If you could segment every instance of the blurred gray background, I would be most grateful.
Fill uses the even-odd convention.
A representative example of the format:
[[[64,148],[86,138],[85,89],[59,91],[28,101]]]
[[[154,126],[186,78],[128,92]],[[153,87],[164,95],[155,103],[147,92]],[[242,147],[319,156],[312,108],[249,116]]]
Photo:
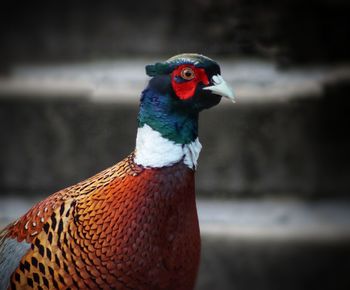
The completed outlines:
[[[348,275],[350,268],[350,159],[349,153],[350,85],[349,2],[344,0],[301,1],[295,0],[261,2],[237,0],[117,1],[7,1],[0,5],[0,228],[22,214],[32,205],[49,194],[88,177],[118,161],[131,152],[135,144],[136,120],[139,96],[148,79],[144,72],[144,66],[182,52],[199,52],[215,59],[221,64],[223,77],[236,89],[237,104],[224,101],[218,106],[202,114],[200,122],[200,137],[203,147],[197,174],[197,194],[203,244],[201,269],[196,289],[276,290],[281,289],[350,289]]]

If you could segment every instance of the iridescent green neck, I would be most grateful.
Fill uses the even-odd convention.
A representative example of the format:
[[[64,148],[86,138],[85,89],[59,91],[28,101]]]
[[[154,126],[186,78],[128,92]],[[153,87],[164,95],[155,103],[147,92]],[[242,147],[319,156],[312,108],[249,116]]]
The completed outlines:
[[[161,93],[153,89],[149,86],[143,93],[141,98],[140,109],[138,117],[138,126],[143,127],[145,123],[150,126],[153,130],[157,131],[165,138],[179,144],[186,144],[190,143],[196,139],[198,135],[198,112],[189,109],[180,102],[167,93]]]

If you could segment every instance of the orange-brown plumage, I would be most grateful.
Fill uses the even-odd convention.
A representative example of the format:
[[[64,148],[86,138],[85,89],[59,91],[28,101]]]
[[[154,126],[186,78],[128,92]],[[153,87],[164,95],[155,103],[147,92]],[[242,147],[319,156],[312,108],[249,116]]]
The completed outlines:
[[[119,289],[192,289],[199,261],[199,230],[195,203],[193,171],[181,163],[165,169],[145,169],[133,163],[130,156],[123,161],[91,178],[56,193],[34,207],[17,222],[7,228],[7,236],[33,243],[30,251],[22,258],[19,266],[11,277],[11,285],[19,289],[31,284],[47,289],[52,287],[78,289],[90,288]]]

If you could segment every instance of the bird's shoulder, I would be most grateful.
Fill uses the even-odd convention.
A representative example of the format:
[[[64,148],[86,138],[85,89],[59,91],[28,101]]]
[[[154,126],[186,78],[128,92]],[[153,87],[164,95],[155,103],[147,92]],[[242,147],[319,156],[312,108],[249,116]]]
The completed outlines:
[[[65,215],[68,217],[71,211],[75,207],[77,203],[81,203],[93,195],[97,194],[101,191],[107,191],[112,190],[116,191],[120,190],[117,185],[131,177],[135,177],[141,173],[144,169],[140,166],[134,163],[134,154],[132,153],[123,160],[91,177],[76,184],[63,189],[51,195],[33,206],[28,212],[5,228],[0,234],[0,248],[1,246],[1,240],[7,237],[13,238],[20,242],[25,241],[30,243],[42,231],[49,220],[52,221],[52,216],[60,216]]]

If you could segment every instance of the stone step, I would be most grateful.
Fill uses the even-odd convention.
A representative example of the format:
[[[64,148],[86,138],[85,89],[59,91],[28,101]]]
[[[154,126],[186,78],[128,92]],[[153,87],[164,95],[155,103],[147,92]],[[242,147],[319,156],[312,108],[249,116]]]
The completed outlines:
[[[158,59],[146,58],[133,58],[131,59],[118,59],[103,61],[47,64],[17,65],[13,66],[9,76],[0,78],[0,98],[8,97],[41,98],[48,99],[57,97],[68,98],[83,97],[93,102],[126,103],[138,103],[141,92],[144,88],[149,78],[145,73],[144,66],[160,61]],[[274,62],[251,58],[247,59],[219,58],[222,74],[225,80],[232,85],[237,96],[237,103],[262,102],[272,101],[285,102],[289,100],[307,97],[318,97],[322,95],[324,84],[336,82],[340,79],[350,79],[350,64],[332,65],[294,66],[287,69],[278,69]]]

